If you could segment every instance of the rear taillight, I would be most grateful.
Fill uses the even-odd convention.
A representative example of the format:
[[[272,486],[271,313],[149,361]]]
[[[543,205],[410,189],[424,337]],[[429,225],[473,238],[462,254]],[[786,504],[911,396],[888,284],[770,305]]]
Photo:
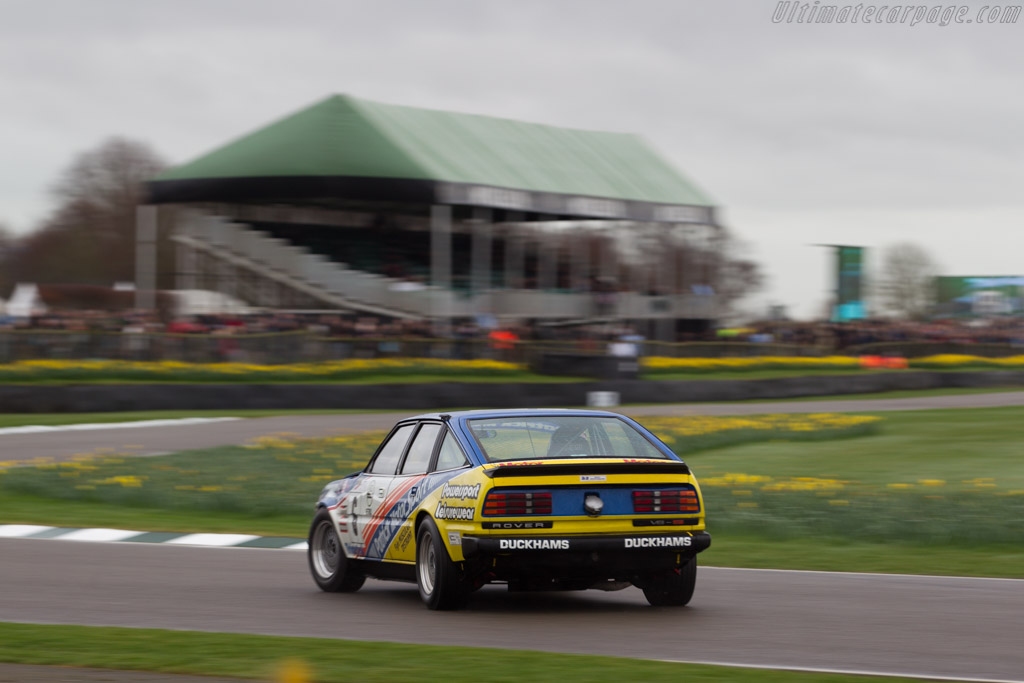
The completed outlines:
[[[678,490],[633,491],[634,513],[699,512],[699,504],[695,490]]]
[[[487,497],[484,504],[483,515],[488,516],[546,515],[552,514],[552,496],[550,492],[523,492],[501,493],[491,492]]]

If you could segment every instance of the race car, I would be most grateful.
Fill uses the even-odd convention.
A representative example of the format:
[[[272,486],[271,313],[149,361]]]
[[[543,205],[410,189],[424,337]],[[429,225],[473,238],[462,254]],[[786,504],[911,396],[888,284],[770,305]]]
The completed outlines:
[[[416,582],[422,599],[429,609],[456,609],[465,605],[473,591],[488,583],[505,583],[510,590],[563,590],[640,588],[652,606],[686,606],[694,591],[698,553],[710,546],[700,488],[689,467],[658,438],[635,421],[614,412],[583,410],[481,410],[419,415],[399,421],[377,449],[364,470],[328,484],[320,494],[308,538],[308,562],[315,583],[326,592],[356,592],[368,577]]]

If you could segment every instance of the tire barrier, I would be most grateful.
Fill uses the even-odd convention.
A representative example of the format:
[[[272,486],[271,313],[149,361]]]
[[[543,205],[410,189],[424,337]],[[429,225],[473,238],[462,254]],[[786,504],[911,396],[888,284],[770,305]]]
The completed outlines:
[[[724,402],[749,399],[768,400],[789,398],[949,388],[988,388],[1024,386],[1024,371],[950,372],[926,371],[908,371],[893,373],[802,376],[769,379],[660,381],[654,380],[616,380],[562,383],[501,383],[499,388],[494,384],[449,382],[408,384],[142,384],[120,385],[91,384],[75,385],[0,385],[0,411],[10,413],[60,413],[171,410],[306,409],[431,410],[457,408],[524,408],[585,406],[589,392],[617,392],[622,404],[649,403]]]

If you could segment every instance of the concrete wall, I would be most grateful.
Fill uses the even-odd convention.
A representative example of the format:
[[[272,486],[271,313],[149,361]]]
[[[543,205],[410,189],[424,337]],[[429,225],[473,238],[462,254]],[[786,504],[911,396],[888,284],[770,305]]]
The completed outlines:
[[[622,403],[722,402],[745,399],[771,399],[959,387],[989,387],[1024,386],[1024,371],[1001,372],[912,372],[780,378],[776,379],[663,381],[623,380],[546,384],[506,383],[501,385],[464,383],[361,385],[328,384],[140,385],[14,386],[0,384],[0,411],[11,413],[139,411],[143,410],[238,409],[374,409],[419,411],[437,409],[584,406],[588,391],[618,391]]]

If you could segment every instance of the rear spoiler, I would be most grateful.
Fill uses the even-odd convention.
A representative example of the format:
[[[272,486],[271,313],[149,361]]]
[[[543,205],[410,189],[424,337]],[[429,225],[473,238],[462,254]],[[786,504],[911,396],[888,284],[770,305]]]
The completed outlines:
[[[690,469],[685,463],[678,461],[657,462],[565,463],[537,463],[521,462],[517,464],[506,464],[484,469],[484,474],[490,478],[544,476],[602,474],[648,474],[655,473],[678,474],[690,474]]]

